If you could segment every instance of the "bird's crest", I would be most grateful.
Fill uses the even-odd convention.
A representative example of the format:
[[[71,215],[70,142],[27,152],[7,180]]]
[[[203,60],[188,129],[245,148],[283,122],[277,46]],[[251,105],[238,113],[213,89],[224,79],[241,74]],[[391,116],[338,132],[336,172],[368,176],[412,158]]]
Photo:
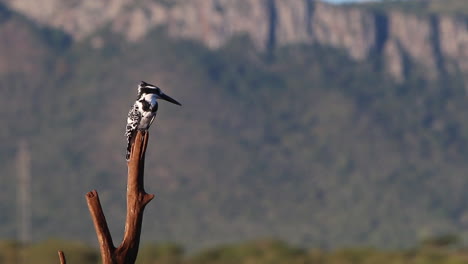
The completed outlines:
[[[148,93],[148,91],[153,90],[159,90],[159,88],[157,86],[147,83],[143,81],[142,80],[138,86],[138,93],[137,97],[140,98],[143,93]]]

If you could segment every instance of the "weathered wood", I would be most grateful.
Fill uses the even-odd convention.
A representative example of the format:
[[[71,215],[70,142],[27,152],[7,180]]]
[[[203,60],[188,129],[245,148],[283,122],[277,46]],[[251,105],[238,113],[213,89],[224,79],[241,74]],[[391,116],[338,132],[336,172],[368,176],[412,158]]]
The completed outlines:
[[[58,251],[59,258],[60,262],[60,264],[66,264],[66,259],[63,251]]]
[[[144,189],[144,170],[146,149],[148,144],[149,134],[147,131],[143,133],[139,131],[136,136],[132,149],[130,159],[128,163],[127,194],[127,210],[124,237],[122,243],[116,250],[117,263],[134,263],[138,253],[140,239],[144,208],[154,197],[154,195],[146,193]]]
[[[88,206],[94,225],[98,239],[100,247],[101,256],[104,264],[109,264],[116,263],[112,261],[112,257],[115,250],[110,232],[108,228],[107,222],[104,214],[102,208],[97,191],[93,190],[86,194],[86,198]]]
[[[102,260],[103,264],[128,264],[135,263],[138,252],[140,239],[144,208],[154,197],[154,195],[146,193],[144,189],[144,166],[145,156],[149,135],[147,131],[145,132],[138,131],[135,140],[133,144],[130,158],[128,162],[127,195],[127,211],[125,229],[123,241],[118,248],[114,247],[105,217],[99,200],[98,193],[94,190],[88,193],[86,197],[88,205],[94,224],[100,246]]]

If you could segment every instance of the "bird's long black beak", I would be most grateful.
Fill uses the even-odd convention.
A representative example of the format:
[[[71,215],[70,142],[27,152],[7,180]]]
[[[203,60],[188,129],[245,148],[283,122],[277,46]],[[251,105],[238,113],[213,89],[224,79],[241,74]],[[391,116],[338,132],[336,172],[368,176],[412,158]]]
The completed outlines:
[[[172,98],[162,93],[158,96],[162,99],[177,105],[181,106],[181,104],[179,102]]]

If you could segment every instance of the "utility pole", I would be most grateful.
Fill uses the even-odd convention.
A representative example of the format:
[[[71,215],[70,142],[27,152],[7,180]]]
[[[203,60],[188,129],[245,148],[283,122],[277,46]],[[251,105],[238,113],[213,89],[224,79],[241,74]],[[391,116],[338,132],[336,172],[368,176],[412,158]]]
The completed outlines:
[[[27,244],[31,241],[32,237],[31,208],[31,153],[28,144],[26,140],[21,140],[18,145],[18,149],[16,158],[17,174],[17,238],[19,242],[23,245]]]

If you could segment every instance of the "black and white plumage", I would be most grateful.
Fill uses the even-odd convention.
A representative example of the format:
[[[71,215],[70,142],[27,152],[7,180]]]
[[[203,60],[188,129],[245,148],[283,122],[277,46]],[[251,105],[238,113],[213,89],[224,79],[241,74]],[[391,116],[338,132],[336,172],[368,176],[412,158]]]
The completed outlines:
[[[158,108],[158,104],[157,99],[162,99],[178,105],[182,105],[172,98],[164,94],[159,87],[142,81],[138,87],[138,92],[137,99],[131,108],[128,114],[126,130],[125,135],[127,138],[127,149],[126,156],[127,162],[130,157],[131,147],[133,143],[135,134],[139,130],[148,130],[153,122],[157,112]]]

